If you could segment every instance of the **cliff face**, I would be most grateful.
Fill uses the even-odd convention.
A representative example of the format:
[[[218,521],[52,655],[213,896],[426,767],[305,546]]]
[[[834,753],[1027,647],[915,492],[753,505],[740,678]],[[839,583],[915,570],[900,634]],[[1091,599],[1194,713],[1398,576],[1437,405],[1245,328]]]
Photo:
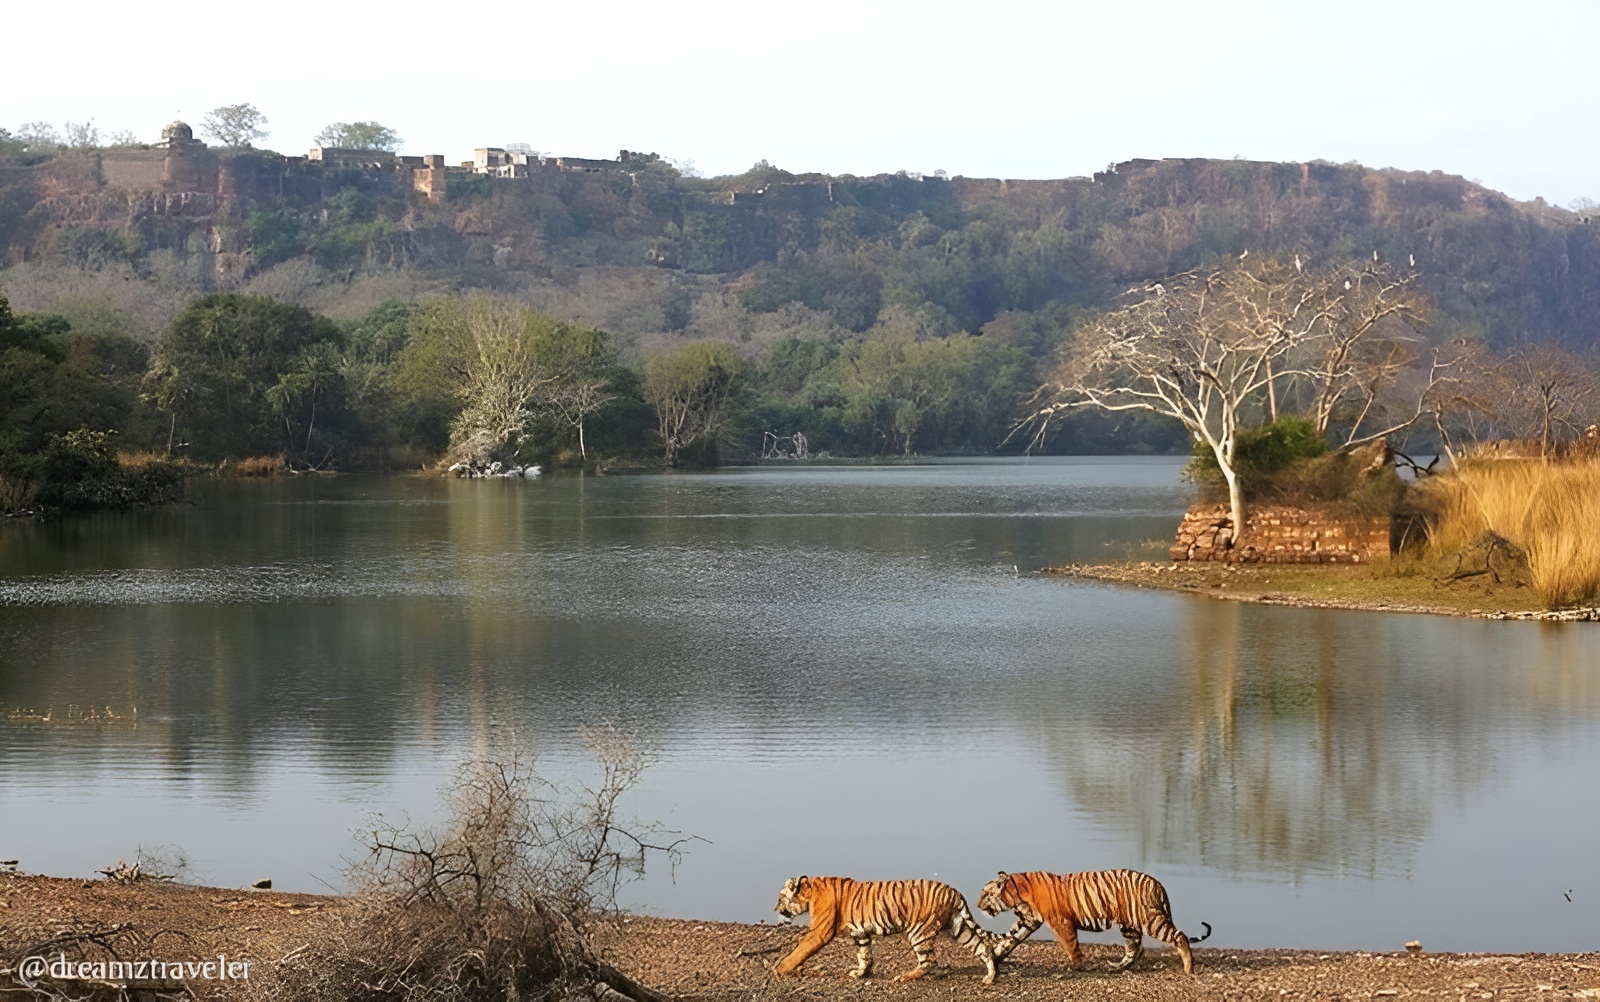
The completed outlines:
[[[512,288],[585,311],[584,270],[628,271],[631,284],[663,290],[632,333],[681,328],[690,306],[713,288],[726,308],[751,316],[804,307],[836,328],[860,330],[882,320],[883,310],[921,311],[946,328],[974,330],[1007,315],[1062,317],[1061,308],[1101,306],[1130,283],[1162,277],[1224,253],[1299,253],[1316,260],[1380,257],[1419,271],[1446,327],[1504,343],[1527,337],[1589,343],[1600,329],[1600,223],[1538,203],[1519,203],[1457,177],[1333,165],[1194,160],[1132,161],[1090,178],[1029,181],[904,176],[824,177],[759,168],[739,178],[694,179],[648,161],[635,170],[540,168],[510,179],[450,171],[442,196],[414,191],[411,170],[328,164],[255,151],[231,152],[199,148],[63,156],[30,165],[0,163],[0,259],[39,289],[56,288],[55,271],[123,266],[132,278],[154,282],[151,256],[174,263],[201,288],[237,288],[291,262],[322,284],[396,274],[410,277],[392,287],[485,285]]]

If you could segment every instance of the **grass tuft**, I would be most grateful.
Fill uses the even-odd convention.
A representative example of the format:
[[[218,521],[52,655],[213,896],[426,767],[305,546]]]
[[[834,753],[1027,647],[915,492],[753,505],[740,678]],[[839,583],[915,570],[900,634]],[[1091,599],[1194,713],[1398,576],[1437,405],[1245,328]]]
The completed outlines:
[[[1600,599],[1600,460],[1590,459],[1561,463],[1531,460],[1470,461],[1427,482],[1425,489],[1434,507],[1429,545],[1439,556],[1460,553],[1476,545],[1488,531],[1520,546],[1527,556],[1529,583],[1547,609],[1591,605]]]

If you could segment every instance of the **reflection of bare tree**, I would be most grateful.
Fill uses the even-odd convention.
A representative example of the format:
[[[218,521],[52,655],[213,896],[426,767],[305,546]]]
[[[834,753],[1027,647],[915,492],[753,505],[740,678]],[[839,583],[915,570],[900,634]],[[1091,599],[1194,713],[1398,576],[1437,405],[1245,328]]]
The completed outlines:
[[[1235,872],[1379,874],[1406,868],[1413,848],[1430,830],[1435,810],[1470,797],[1493,777],[1518,734],[1559,735],[1571,729],[1548,725],[1591,718],[1600,700],[1593,648],[1575,631],[1552,631],[1540,639],[1540,657],[1512,666],[1493,658],[1493,644],[1474,657],[1424,651],[1412,661],[1396,656],[1407,640],[1404,618],[1357,626],[1346,614],[1252,608],[1230,602],[1195,602],[1190,607],[1177,691],[1142,700],[1135,692],[1089,711],[1074,703],[1038,710],[1047,756],[1065,780],[1076,803],[1107,820],[1136,831],[1143,859],[1199,863]],[[1495,626],[1462,623],[1464,647],[1472,635]]]

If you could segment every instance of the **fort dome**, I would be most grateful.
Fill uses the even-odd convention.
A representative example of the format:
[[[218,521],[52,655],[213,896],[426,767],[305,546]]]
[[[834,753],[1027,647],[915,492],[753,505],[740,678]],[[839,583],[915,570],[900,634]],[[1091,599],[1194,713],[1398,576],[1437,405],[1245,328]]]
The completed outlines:
[[[193,131],[189,125],[181,121],[174,121],[162,129],[161,137],[163,145],[178,145],[190,143],[194,141]]]

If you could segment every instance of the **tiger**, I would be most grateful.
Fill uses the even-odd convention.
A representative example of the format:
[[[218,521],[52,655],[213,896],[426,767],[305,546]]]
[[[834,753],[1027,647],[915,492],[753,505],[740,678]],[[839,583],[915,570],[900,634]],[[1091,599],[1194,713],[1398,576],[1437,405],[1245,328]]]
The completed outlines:
[[[1043,923],[1048,924],[1074,966],[1084,961],[1076,936],[1078,930],[1101,931],[1118,924],[1125,941],[1125,956],[1111,968],[1125,970],[1142,956],[1144,934],[1172,943],[1179,953],[1185,973],[1194,973],[1190,943],[1203,941],[1212,933],[1210,924],[1202,922],[1206,933],[1192,941],[1173,924],[1167,892],[1158,880],[1146,874],[1126,869],[1063,874],[1040,872],[1009,874],[1003,871],[980,891],[978,907],[992,916],[1013,908],[1017,917],[1013,928],[994,945],[995,960],[1002,960]]]
[[[857,944],[857,967],[848,973],[855,978],[868,978],[872,966],[871,937],[905,932],[916,957],[917,967],[898,976],[900,982],[919,979],[933,967],[933,941],[942,929],[975,955],[987,969],[982,982],[991,985],[996,977],[994,947],[1000,937],[978,927],[962,894],[948,884],[927,879],[861,882],[845,877],[810,877],[802,875],[786,881],[774,910],[788,919],[811,911],[810,928],[793,950],[775,966],[776,975],[793,975],[801,964],[832,940],[843,929]]]

